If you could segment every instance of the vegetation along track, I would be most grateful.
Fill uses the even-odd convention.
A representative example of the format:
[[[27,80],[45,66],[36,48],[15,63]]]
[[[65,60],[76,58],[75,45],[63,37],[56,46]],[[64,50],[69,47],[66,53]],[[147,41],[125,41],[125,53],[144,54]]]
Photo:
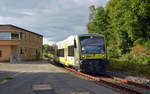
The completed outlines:
[[[150,87],[140,84],[133,82],[120,78],[112,76],[107,75],[103,76],[94,76],[83,73],[75,70],[76,69],[70,69],[72,68],[65,67],[65,69],[72,72],[87,78],[97,82],[104,85],[105,86],[110,87],[116,90],[118,90],[122,92],[125,92],[131,94],[150,94]]]

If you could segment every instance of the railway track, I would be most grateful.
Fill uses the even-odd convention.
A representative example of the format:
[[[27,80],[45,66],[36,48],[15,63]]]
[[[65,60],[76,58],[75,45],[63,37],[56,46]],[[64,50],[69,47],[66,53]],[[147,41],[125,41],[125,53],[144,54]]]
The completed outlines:
[[[125,93],[134,94],[150,94],[150,87],[148,86],[143,85],[138,83],[133,82],[120,78],[113,76],[108,75],[100,76],[94,76],[83,73],[75,70],[76,69],[70,69],[72,68],[65,67],[65,69],[69,71],[77,74],[92,80],[97,82],[98,83],[99,83],[105,86],[110,87],[116,90],[118,90]]]

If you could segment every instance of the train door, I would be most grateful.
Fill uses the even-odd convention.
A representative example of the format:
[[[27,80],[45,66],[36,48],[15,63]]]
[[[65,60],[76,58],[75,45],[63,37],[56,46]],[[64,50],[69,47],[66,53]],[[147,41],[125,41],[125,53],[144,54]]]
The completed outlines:
[[[65,44],[65,48],[64,51],[65,49],[64,55],[65,53],[64,57],[65,55],[65,65],[68,66],[67,60],[68,54],[68,49],[67,44]]]
[[[74,41],[74,63],[75,67],[79,68],[79,61],[80,63],[79,59],[80,61],[79,56],[80,58],[79,53],[78,43],[77,39],[78,41],[77,37]]]

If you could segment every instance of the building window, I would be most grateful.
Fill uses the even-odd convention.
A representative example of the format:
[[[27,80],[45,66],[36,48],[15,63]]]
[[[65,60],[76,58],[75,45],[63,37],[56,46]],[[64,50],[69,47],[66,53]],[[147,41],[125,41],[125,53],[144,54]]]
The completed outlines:
[[[14,40],[19,40],[20,38],[20,37],[19,33],[12,33],[11,35],[11,39]]]
[[[72,45],[73,46],[68,46],[68,56],[74,56],[74,46]]]
[[[26,33],[22,33],[24,34],[24,40],[26,40]]]
[[[22,40],[22,34],[24,33],[20,32],[20,40]]]
[[[9,32],[5,33],[0,33],[0,40],[19,40],[20,38],[20,34],[18,33],[12,33]]]
[[[21,47],[19,53],[21,54],[25,54],[23,52],[23,49]]]
[[[2,51],[0,49],[0,58],[2,55]]]
[[[58,49],[57,54],[58,57],[64,57],[64,49]]]
[[[0,40],[10,40],[11,38],[11,33],[0,33]]]

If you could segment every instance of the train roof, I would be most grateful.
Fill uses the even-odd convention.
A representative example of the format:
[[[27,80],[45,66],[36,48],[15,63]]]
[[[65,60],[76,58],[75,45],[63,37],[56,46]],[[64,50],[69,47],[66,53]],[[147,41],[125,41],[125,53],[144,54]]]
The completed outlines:
[[[74,40],[76,36],[77,35],[73,35],[71,36],[66,39],[62,41],[60,41],[56,43],[59,49],[60,48],[64,48],[65,46],[65,44],[70,45],[74,45]]]
[[[88,34],[82,34],[69,36],[68,38],[62,41],[57,42],[56,45],[57,45],[59,49],[64,48],[65,48],[65,44],[70,45],[74,45],[74,39],[78,36],[85,36],[94,35],[103,36],[105,35],[94,33],[90,33]]]
[[[81,34],[77,36],[88,36],[92,35],[93,36],[100,36],[104,37],[104,35],[103,34],[93,33],[90,33],[86,34]]]

